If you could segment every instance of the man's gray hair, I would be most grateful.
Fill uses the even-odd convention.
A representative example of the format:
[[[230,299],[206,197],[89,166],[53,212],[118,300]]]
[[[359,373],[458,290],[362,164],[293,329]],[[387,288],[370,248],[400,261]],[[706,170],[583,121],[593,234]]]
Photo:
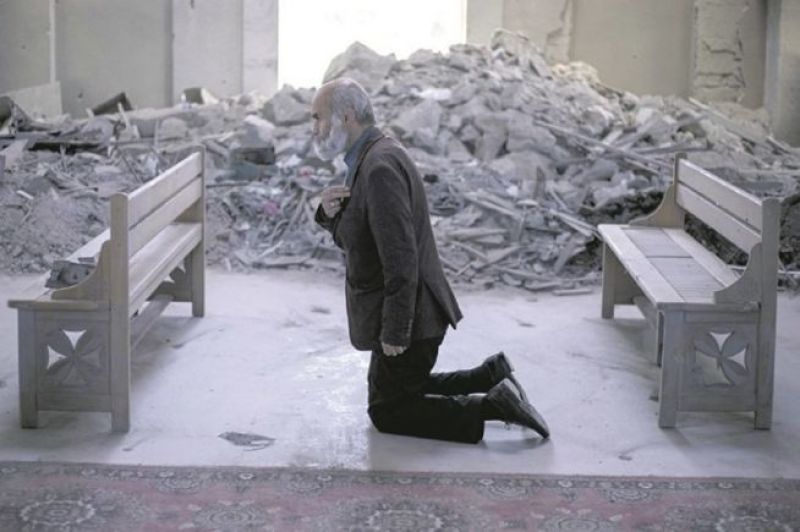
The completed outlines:
[[[356,120],[363,126],[370,126],[375,124],[375,118],[373,108],[369,96],[363,87],[359,83],[352,79],[346,78],[340,78],[334,85],[331,92],[331,112],[338,116],[342,117],[346,109],[350,108],[354,110]]]

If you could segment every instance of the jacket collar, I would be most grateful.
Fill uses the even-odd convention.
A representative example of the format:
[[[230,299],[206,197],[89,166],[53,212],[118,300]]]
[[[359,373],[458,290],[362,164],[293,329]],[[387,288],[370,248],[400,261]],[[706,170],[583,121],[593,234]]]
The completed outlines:
[[[345,156],[345,161],[348,166],[348,170],[345,184],[352,189],[360,167],[364,160],[367,153],[374,144],[385,136],[381,130],[375,126],[369,126],[357,140]]]

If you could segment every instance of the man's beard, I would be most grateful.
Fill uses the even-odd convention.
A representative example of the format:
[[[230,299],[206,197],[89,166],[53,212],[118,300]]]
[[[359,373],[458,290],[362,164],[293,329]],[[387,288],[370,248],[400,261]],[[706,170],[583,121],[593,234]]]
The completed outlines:
[[[314,140],[314,148],[317,155],[320,159],[327,161],[333,160],[336,156],[344,151],[347,143],[347,133],[343,126],[342,120],[334,114],[331,118],[331,127],[327,137],[321,140],[317,139]]]

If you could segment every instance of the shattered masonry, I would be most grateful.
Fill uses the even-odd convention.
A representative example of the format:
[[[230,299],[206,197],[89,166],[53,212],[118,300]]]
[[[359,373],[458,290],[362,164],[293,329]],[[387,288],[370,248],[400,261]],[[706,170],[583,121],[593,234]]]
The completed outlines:
[[[672,97],[638,96],[604,87],[591,67],[582,63],[550,64],[530,41],[514,33],[498,32],[489,48],[456,44],[446,55],[420,49],[406,60],[381,56],[357,42],[331,63],[326,78],[346,75],[360,80],[372,93],[379,124],[405,144],[424,175],[438,245],[449,279],[484,286],[499,282],[532,290],[569,289],[597,281],[600,245],[594,226],[601,222],[623,222],[655,208],[669,180],[674,153],[683,152],[693,161],[754,194],[785,199],[781,260],[788,270],[798,270],[800,242],[800,151],[771,139],[762,116],[732,104],[714,108]],[[198,142],[206,146],[208,174],[209,263],[234,270],[303,266],[343,273],[342,256],[327,234],[312,222],[318,194],[326,186],[342,182],[343,162],[325,163],[315,158],[311,149],[309,107],[314,90],[285,87],[267,101],[253,94],[217,101],[204,91],[187,91],[187,101],[173,108],[121,111],[82,120],[63,120],[52,123],[20,122],[17,131],[0,133],[6,169],[0,178],[0,272],[45,271],[106,227],[109,195],[137,187],[184,156]],[[725,261],[741,260],[742,254],[696,226],[695,234],[717,249]]]

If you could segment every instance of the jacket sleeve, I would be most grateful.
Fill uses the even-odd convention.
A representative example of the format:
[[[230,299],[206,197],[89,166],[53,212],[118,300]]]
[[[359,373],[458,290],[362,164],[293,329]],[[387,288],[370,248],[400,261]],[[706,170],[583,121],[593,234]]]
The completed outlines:
[[[315,214],[315,222],[333,235],[334,242],[338,247],[342,248],[341,244],[336,237],[336,228],[341,216],[341,212],[336,214],[333,218],[329,218],[325,213],[321,204],[319,205]]]
[[[410,184],[406,176],[398,169],[385,163],[377,166],[371,171],[367,181],[367,214],[372,235],[375,242],[381,263],[384,280],[384,299],[382,311],[381,341],[386,344],[406,347],[410,344],[416,298],[418,278],[418,256],[411,202]]]

